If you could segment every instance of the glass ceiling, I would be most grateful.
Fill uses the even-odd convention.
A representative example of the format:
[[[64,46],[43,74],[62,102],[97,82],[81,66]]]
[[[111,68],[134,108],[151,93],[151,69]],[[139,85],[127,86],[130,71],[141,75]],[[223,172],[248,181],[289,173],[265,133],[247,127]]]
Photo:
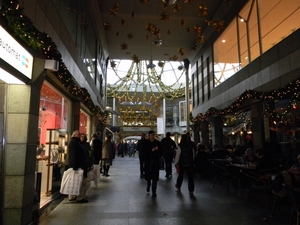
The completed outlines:
[[[124,79],[130,75],[136,82],[137,80],[137,85],[144,80],[147,80],[149,76],[159,76],[162,83],[167,86],[171,86],[175,84],[175,86],[180,86],[180,84],[185,85],[185,73],[184,66],[183,62],[173,61],[152,61],[155,66],[153,69],[149,68],[150,61],[141,61],[139,64],[139,69],[133,69],[132,66],[133,60],[121,60],[115,59],[110,61],[107,72],[107,83],[113,86],[118,84]]]

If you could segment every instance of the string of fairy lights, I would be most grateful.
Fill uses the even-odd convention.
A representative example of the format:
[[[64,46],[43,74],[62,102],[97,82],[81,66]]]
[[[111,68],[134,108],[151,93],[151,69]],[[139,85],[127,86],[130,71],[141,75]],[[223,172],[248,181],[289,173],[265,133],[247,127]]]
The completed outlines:
[[[103,112],[102,112],[100,107],[95,105],[92,100],[91,97],[86,88],[80,87],[74,80],[72,75],[69,71],[65,64],[62,60],[62,56],[58,50],[56,45],[50,36],[44,32],[40,32],[39,30],[34,27],[32,22],[23,12],[23,8],[19,4],[19,0],[12,0],[10,1],[3,1],[1,10],[0,11],[2,19],[6,22],[8,27],[13,30],[14,34],[20,39],[25,42],[28,46],[43,53],[46,59],[51,59],[59,61],[59,69],[57,73],[53,73],[70,94],[77,97],[81,99],[85,106],[92,112],[104,118],[107,115]]]
[[[160,71],[158,71],[153,68],[151,69],[147,68],[147,61],[132,61],[131,65],[126,74],[126,76],[122,77],[119,76],[114,61],[111,61],[111,67],[115,74],[119,79],[119,83],[112,85],[108,83],[108,96],[116,98],[120,100],[125,98],[129,101],[133,101],[133,100],[141,90],[142,94],[142,101],[147,101],[147,95],[150,94],[150,98],[156,99],[160,99],[164,98],[167,100],[171,100],[179,98],[185,96],[185,85],[178,82],[185,74],[185,70],[186,69],[182,68],[181,73],[174,83],[170,85],[166,85],[161,79],[165,71],[164,70],[165,62],[159,62]]]
[[[269,117],[272,121],[277,121],[285,123],[295,123],[300,120],[299,115],[292,118],[286,118],[286,115],[291,112],[291,109],[297,109],[294,107],[298,107],[296,100],[300,100],[300,78],[297,78],[284,86],[284,87],[265,92],[256,91],[252,90],[247,90],[242,93],[232,104],[227,107],[223,109],[218,109],[211,107],[205,114],[199,113],[194,117],[190,113],[190,118],[191,122],[196,123],[207,120],[212,114],[216,116],[221,115],[227,115],[232,114],[237,111],[238,111],[241,106],[246,100],[250,99],[257,100],[262,102],[266,102],[278,100],[290,100],[290,104],[288,108],[281,113],[275,113],[274,109],[273,109],[266,104],[264,115],[265,117]]]
[[[42,51],[46,59],[53,59],[59,61],[60,66],[59,71],[55,74],[64,87],[74,96],[81,98],[84,104],[88,107],[90,111],[103,117],[107,116],[102,112],[99,106],[95,106],[88,92],[85,88],[79,87],[74,80],[72,75],[62,60],[62,57],[51,37],[46,33],[38,31],[33,25],[30,19],[23,14],[23,9],[17,0],[12,0],[10,1],[3,1],[1,11],[1,17],[8,27],[13,30],[14,34],[20,39],[24,41],[28,46],[36,50]],[[217,109],[213,107],[208,110],[204,114],[200,113],[194,117],[190,113],[190,121],[195,123],[207,120],[208,117],[212,115],[225,115],[232,114],[237,111],[244,101],[250,99],[263,101],[291,99],[291,108],[295,107],[293,100],[299,100],[300,78],[298,78],[289,83],[285,86],[281,88],[266,92],[262,92],[251,90],[247,90],[240,95],[231,105],[223,109]],[[153,84],[158,89],[159,86],[164,88],[162,92],[165,97],[171,96],[171,98],[175,98],[183,96],[184,88],[179,88],[173,92],[173,87],[164,85],[159,78],[159,74],[152,72],[148,72],[146,76],[149,76],[148,85],[143,85],[143,96],[147,91],[146,86],[153,88],[149,84]],[[271,110],[266,109],[265,116],[270,116],[276,120],[280,120],[285,123],[295,123],[300,121],[300,117],[296,116],[290,119],[285,119],[285,115],[290,111],[285,111],[281,113],[275,113]],[[117,98],[125,98],[132,99],[137,96],[129,95],[129,88],[122,92],[119,92],[121,85],[117,87],[111,87],[108,94]],[[134,83],[129,72],[129,79],[122,81],[123,87]],[[161,98],[161,96],[153,95],[152,98]],[[173,93],[167,96],[165,95],[170,93]],[[155,93],[153,89],[151,93]]]

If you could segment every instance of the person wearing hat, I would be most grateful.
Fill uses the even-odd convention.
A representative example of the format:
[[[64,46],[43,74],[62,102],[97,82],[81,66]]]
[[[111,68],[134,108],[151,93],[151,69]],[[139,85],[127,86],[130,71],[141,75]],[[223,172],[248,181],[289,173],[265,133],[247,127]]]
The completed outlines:
[[[149,138],[145,144],[145,175],[144,177],[147,182],[147,186],[146,191],[150,193],[150,187],[152,192],[152,196],[155,197],[157,196],[156,189],[157,191],[157,182],[159,179],[159,175],[160,159],[162,151],[161,150],[161,145],[160,141],[156,140],[155,137],[155,133],[152,129],[148,132]]]

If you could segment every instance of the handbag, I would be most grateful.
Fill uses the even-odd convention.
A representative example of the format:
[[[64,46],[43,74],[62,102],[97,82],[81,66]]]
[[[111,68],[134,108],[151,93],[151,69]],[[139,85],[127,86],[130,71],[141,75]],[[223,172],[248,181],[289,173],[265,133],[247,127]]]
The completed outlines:
[[[68,170],[64,172],[62,179],[60,188],[60,192],[61,194],[72,195],[79,195],[80,191],[80,188],[82,184],[83,178],[83,169],[73,170],[73,168],[69,168]]]

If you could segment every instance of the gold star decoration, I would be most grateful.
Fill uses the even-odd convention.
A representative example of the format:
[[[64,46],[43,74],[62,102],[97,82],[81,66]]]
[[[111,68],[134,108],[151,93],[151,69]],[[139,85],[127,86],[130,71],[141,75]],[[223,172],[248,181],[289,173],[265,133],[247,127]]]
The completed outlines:
[[[181,46],[178,50],[178,52],[182,57],[184,54],[184,50]]]
[[[148,23],[145,27],[148,32],[152,34],[154,34],[155,30],[156,30],[156,26],[154,24]]]
[[[122,18],[121,21],[121,25],[124,26],[125,26],[125,18]]]
[[[223,29],[224,24],[224,20],[222,21],[217,20],[213,20],[212,23],[213,28],[214,26],[214,31],[218,31],[218,32],[222,29]]]
[[[128,49],[128,45],[126,43],[122,43],[120,46],[121,49],[123,50],[127,50]]]
[[[183,19],[178,23],[182,26],[186,25],[186,21]]]
[[[196,38],[198,43],[203,43],[205,39],[203,35],[199,34],[198,34]]]
[[[163,11],[160,15],[160,20],[161,20],[165,22],[170,19],[168,18],[170,17],[168,13],[164,11],[164,13]]]
[[[161,61],[159,61],[158,64],[158,66],[162,68],[163,66],[164,68],[165,63]]]
[[[180,5],[176,3],[177,4],[173,5],[173,11],[174,13],[180,10],[181,8],[181,6]]]
[[[197,35],[201,34],[202,30],[203,29],[199,26],[194,26],[193,29],[196,34]]]
[[[177,61],[178,59],[179,58],[175,55],[174,55],[170,57],[170,61]]]
[[[113,61],[111,61],[110,64],[111,67],[114,68],[116,67],[116,63]]]
[[[130,39],[134,38],[133,37],[133,35],[134,34],[131,33],[127,34],[127,38]]]
[[[110,15],[115,16],[117,15],[120,9],[119,3],[115,3],[115,5],[114,3],[112,9],[109,9]]]
[[[207,16],[208,10],[207,6],[201,5],[199,6],[198,7],[198,12],[199,16],[203,17]]]
[[[107,31],[111,30],[111,24],[106,22],[104,22],[103,24],[103,28],[106,32]]]
[[[195,44],[194,43],[191,47],[192,50],[195,51],[197,50],[198,46]]]
[[[132,57],[132,59],[135,63],[139,63],[140,61],[140,59],[138,58],[139,57],[134,54]]]
[[[209,20],[205,20],[205,22],[207,26],[211,26],[211,21]]]

